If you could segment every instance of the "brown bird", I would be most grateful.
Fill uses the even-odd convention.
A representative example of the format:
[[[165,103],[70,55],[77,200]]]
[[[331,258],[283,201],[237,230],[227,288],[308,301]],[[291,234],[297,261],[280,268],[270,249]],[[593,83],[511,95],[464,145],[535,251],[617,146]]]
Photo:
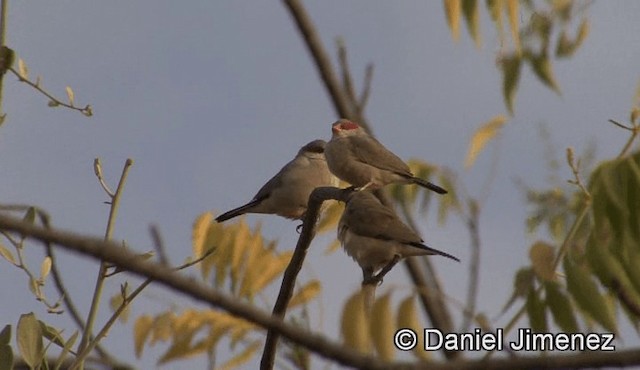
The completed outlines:
[[[231,210],[222,214],[216,218],[216,222],[223,222],[227,220],[246,213],[274,214],[291,219],[302,219],[307,209],[307,204],[309,196],[316,187],[327,186],[336,186],[338,181],[329,170],[324,155],[324,151],[326,143],[324,140],[313,140],[301,148],[294,159],[288,163],[260,189],[250,202],[240,207]]]
[[[428,181],[414,176],[407,164],[386,148],[357,124],[345,119],[340,119],[332,125],[332,138],[327,144],[325,150],[326,161],[331,172],[339,178],[358,188],[365,189],[369,188],[373,189],[380,188],[388,184],[395,183],[407,184],[414,183],[440,194],[446,194],[446,190]]]
[[[352,193],[347,200],[346,207],[339,222],[338,231],[338,239],[342,244],[347,254],[357,262],[363,271],[363,285],[381,282],[383,277],[403,258],[411,256],[438,255],[452,259],[459,262],[457,257],[425,245],[419,235],[401,221],[394,211],[381,203],[373,193],[365,190]],[[376,271],[380,271],[377,275],[373,275]]]

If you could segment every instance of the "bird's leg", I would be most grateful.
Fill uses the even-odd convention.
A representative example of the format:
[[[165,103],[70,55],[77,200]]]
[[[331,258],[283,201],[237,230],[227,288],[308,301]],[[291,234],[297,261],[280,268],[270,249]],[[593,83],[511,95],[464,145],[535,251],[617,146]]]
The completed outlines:
[[[386,265],[383,268],[379,273],[374,276],[371,277],[372,281],[376,281],[379,284],[381,284],[385,275],[400,261],[401,257],[401,256],[396,254],[390,262]]]
[[[377,285],[377,281],[374,276],[374,271],[373,267],[363,267],[362,270],[363,274],[363,278],[362,285],[368,285],[372,284]]]
[[[373,181],[369,181],[368,183],[361,187],[357,188],[354,189],[357,191],[363,191],[375,184],[374,183]]]

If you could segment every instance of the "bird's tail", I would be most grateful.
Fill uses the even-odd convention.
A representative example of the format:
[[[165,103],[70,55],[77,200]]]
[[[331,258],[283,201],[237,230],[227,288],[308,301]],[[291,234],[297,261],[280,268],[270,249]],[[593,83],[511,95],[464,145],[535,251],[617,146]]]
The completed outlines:
[[[446,194],[448,190],[446,190],[441,187],[423,179],[416,177],[411,177],[411,179],[414,183],[419,185],[425,188],[433,191],[439,194]]]
[[[250,211],[250,209],[254,207],[262,201],[258,199],[255,199],[250,202],[240,207],[233,209],[218,216],[215,220],[219,223],[223,222],[230,219],[241,215],[246,213]]]
[[[426,245],[419,243],[415,242],[417,243],[410,243],[410,246],[411,245],[422,250],[429,252],[429,254],[434,255],[438,255],[452,259],[458,262],[460,262],[460,260],[456,257],[452,255],[434,248],[432,248]]]

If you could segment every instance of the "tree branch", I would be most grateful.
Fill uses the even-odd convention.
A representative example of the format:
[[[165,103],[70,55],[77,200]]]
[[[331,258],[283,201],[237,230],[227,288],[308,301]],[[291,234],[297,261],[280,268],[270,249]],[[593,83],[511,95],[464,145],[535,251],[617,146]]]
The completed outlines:
[[[292,296],[296,280],[305,258],[307,251],[316,231],[317,220],[322,203],[326,200],[332,199],[344,201],[351,190],[335,188],[336,187],[318,187],[310,195],[308,205],[299,239],[290,262],[284,274],[279,294],[273,309],[273,316],[282,319],[286,312],[287,307]],[[269,328],[267,335],[261,361],[261,369],[272,369],[274,365],[275,356],[279,334],[275,331]]]
[[[197,282],[193,278],[185,277],[167,266],[137,258],[135,254],[123,248],[117,243],[101,240],[100,238],[79,236],[73,233],[39,227],[15,218],[0,215],[0,229],[21,234],[40,241],[54,243],[64,248],[108,262],[142,277],[149,278],[170,289],[221,309],[262,327],[275,331],[284,337],[322,356],[346,366],[361,369],[379,369],[404,370],[415,369],[448,370],[461,369],[465,370],[480,369],[497,370],[517,368],[522,369],[579,369],[587,367],[616,367],[640,365],[640,348],[609,352],[589,352],[571,355],[559,355],[520,357],[515,359],[503,359],[460,361],[447,363],[427,362],[392,362],[386,363],[377,358],[358,353],[326,339],[322,336],[286,323],[282,320],[250,305]]]

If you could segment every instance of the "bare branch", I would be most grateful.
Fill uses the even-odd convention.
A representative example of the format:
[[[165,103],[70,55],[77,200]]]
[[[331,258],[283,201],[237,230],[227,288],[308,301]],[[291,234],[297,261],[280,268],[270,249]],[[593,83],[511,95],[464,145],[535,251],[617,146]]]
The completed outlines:
[[[290,262],[284,274],[279,294],[273,309],[273,316],[282,319],[286,312],[287,307],[292,296],[296,280],[305,258],[307,251],[315,233],[319,211],[323,202],[330,199],[345,201],[347,196],[351,190],[328,187],[318,187],[310,195],[308,205],[299,239]],[[268,332],[261,360],[261,369],[271,369],[273,368],[279,335],[276,331],[270,329]]]
[[[414,369],[449,370],[458,369],[469,370],[473,369],[504,370],[516,368],[523,369],[579,369],[587,367],[618,367],[640,365],[640,348],[608,352],[589,352],[567,355],[532,356],[513,359],[478,360],[441,363],[431,361],[410,363],[406,362],[398,362],[386,363],[378,358],[366,356],[346,348],[341,344],[329,341],[322,336],[286,323],[282,320],[252,306],[195,281],[191,278],[182,275],[170,268],[147,260],[139,260],[134,253],[122,248],[119,244],[92,237],[84,237],[73,233],[39,227],[5,215],[0,215],[0,229],[18,233],[34,239],[59,245],[64,248],[108,262],[142,277],[148,278],[170,289],[221,309],[262,327],[275,331],[284,337],[324,357],[335,361],[343,365],[361,369],[375,369],[407,370]]]

